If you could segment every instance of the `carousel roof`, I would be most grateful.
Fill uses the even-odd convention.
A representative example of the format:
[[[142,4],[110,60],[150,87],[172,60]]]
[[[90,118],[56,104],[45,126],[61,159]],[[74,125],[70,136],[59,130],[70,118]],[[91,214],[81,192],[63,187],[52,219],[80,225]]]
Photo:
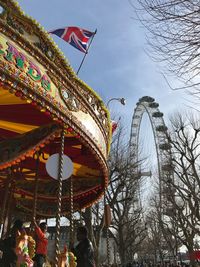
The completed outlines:
[[[36,153],[40,152],[39,161],[39,181],[37,213],[44,216],[53,216],[56,212],[56,203],[57,181],[52,179],[46,172],[45,164],[50,155],[59,152],[60,142],[60,133],[64,126],[65,132],[65,142],[64,153],[71,158],[74,164],[74,171],[72,177],[74,185],[74,199],[75,209],[81,209],[97,201],[101,196],[107,184],[108,174],[108,169],[106,161],[108,155],[111,137],[111,126],[108,112],[99,96],[88,86],[78,78],[50,36],[36,21],[25,15],[14,1],[0,0],[0,43],[0,159],[0,190],[4,192],[11,169],[12,171],[12,179],[15,184],[13,191],[15,206],[22,210],[32,212],[34,183],[36,168]],[[62,213],[69,211],[69,181],[65,180],[63,184],[62,205]]]

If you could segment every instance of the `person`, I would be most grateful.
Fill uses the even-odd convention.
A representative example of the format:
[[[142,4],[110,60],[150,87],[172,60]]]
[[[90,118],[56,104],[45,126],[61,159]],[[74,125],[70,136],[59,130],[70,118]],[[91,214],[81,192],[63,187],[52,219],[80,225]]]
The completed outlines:
[[[12,228],[8,237],[0,241],[0,249],[2,252],[2,257],[0,261],[0,266],[3,267],[15,267],[17,263],[17,256],[15,251],[16,245],[16,240],[19,235],[20,237],[20,234],[23,228],[23,223],[21,220],[17,219],[14,223]]]
[[[47,226],[46,222],[43,222],[38,225],[34,219],[35,230],[36,246],[36,253],[34,259],[34,267],[42,267],[43,265],[46,261],[47,254],[48,240]]]
[[[94,250],[91,242],[88,238],[88,232],[86,227],[85,226],[81,226],[77,228],[77,241],[79,242],[72,252],[73,252],[77,260],[77,267],[95,267],[94,252]]]

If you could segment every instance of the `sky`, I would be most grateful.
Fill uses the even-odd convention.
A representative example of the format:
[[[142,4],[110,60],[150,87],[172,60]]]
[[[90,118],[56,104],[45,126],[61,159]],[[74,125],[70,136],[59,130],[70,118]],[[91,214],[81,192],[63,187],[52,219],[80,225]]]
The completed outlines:
[[[122,106],[118,101],[112,101],[109,106],[112,113],[116,113],[123,117],[127,126],[131,124],[132,114],[136,103],[140,97],[147,95],[154,97],[160,105],[160,109],[166,116],[185,102],[185,94],[181,91],[175,92],[170,89],[160,72],[160,66],[155,63],[145,52],[146,47],[145,31],[137,20],[134,19],[134,10],[128,1],[114,0],[103,1],[97,0],[75,0],[71,1],[61,0],[36,0],[32,1],[22,0],[17,0],[24,12],[37,20],[47,31],[58,28],[68,26],[76,26],[93,31],[97,28],[97,33],[93,41],[89,52],[79,73],[79,78],[85,82],[99,94],[106,103],[112,98],[124,97],[126,100],[126,106]],[[54,40],[65,55],[74,71],[76,72],[83,57],[83,53],[77,50],[56,36],[53,36]]]
[[[161,65],[156,63],[149,57],[145,51],[147,48],[146,33],[140,22],[134,19],[135,15],[134,10],[129,1],[113,0],[102,1],[98,0],[75,0],[71,1],[61,0],[18,0],[19,5],[25,13],[35,19],[48,31],[58,28],[70,26],[77,26],[92,31],[97,31],[85,61],[79,73],[79,78],[86,83],[99,94],[106,104],[112,98],[120,98],[122,97],[126,99],[126,105],[122,106],[119,102],[115,101],[110,102],[109,107],[111,114],[115,119],[120,117],[123,124],[127,129],[127,136],[129,137],[132,118],[134,109],[138,99],[146,95],[155,98],[160,105],[160,111],[164,113],[165,121],[171,113],[180,109],[188,104],[187,95],[182,91],[172,91],[161,74]],[[55,41],[66,57],[76,73],[84,54],[74,48],[56,36],[52,36]],[[148,141],[153,138],[150,124],[144,120],[141,128],[148,147],[149,155],[156,152],[153,144],[150,148],[150,144],[154,143]],[[177,83],[174,79],[172,86]]]

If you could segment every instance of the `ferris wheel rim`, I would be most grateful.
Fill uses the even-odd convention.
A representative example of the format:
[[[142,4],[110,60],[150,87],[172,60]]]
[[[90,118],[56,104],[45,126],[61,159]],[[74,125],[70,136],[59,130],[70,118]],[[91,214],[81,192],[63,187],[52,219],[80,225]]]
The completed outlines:
[[[151,97],[147,96],[139,99],[139,101],[137,104],[132,117],[131,129],[130,138],[130,156],[133,161],[138,162],[138,150],[139,144],[140,128],[142,120],[144,113],[147,113],[149,119],[151,124],[151,129],[153,133],[156,150],[157,162],[159,175],[159,179],[163,175],[165,175],[166,164],[161,164],[164,157],[166,162],[171,162],[171,158],[170,145],[167,136],[167,128],[164,121],[163,117],[163,113],[159,109],[159,104]]]

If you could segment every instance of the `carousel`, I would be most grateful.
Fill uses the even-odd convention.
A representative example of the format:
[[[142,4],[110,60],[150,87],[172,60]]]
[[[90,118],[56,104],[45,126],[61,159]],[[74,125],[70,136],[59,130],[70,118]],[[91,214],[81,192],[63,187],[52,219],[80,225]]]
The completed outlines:
[[[107,159],[111,138],[111,126],[108,112],[101,99],[91,88],[78,78],[61,52],[57,47],[50,35],[33,19],[25,15],[16,2],[12,0],[0,0],[0,199],[1,207],[0,216],[2,228],[2,233],[11,226],[13,219],[19,217],[26,221],[36,218],[51,218],[56,217],[56,223],[55,266],[58,266],[59,244],[60,218],[90,206],[99,200],[103,195],[108,182],[108,172]]]

